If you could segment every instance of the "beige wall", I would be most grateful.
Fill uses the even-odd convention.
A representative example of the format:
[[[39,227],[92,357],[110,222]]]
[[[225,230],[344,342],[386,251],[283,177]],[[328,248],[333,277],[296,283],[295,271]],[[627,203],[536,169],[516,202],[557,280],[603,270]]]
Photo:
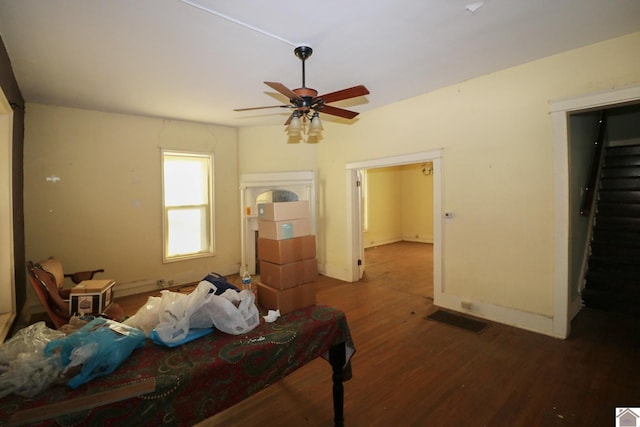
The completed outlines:
[[[346,163],[441,149],[443,209],[454,213],[454,219],[442,223],[443,249],[443,291],[465,299],[549,317],[553,315],[554,239],[554,186],[552,123],[549,116],[549,101],[640,83],[640,32],[631,35],[571,51],[474,79],[362,114],[352,125],[336,124],[324,120],[324,140],[316,146],[320,201],[318,234],[323,242],[319,247],[318,259],[323,270],[343,279],[349,278],[351,255],[346,241],[351,234],[348,212]],[[260,172],[255,155],[263,165],[278,164],[278,159],[299,156],[301,146],[287,146],[281,125],[239,131],[239,145],[258,149],[250,151],[240,150],[241,171]],[[281,170],[301,169],[287,160]],[[304,158],[304,165],[314,162],[311,155]],[[370,87],[371,97],[375,97],[375,87]]]
[[[119,283],[140,285],[162,279],[182,282],[201,279],[207,272],[216,271],[225,274],[237,272],[240,258],[239,248],[237,132],[234,128],[32,104],[27,104],[24,160],[25,166],[25,223],[27,259],[36,261],[54,254],[60,258],[67,272],[91,268],[103,268],[107,271],[100,277],[114,279]],[[216,256],[166,264],[162,264],[161,205],[161,175],[160,152],[161,148],[214,153],[215,167],[215,226]],[[119,285],[116,291],[128,287]]]
[[[432,243],[434,238],[433,233],[433,175],[426,175],[422,172],[424,167],[429,168],[431,163],[425,165],[421,164],[414,164],[399,166],[402,179],[401,189],[402,195],[402,236],[403,240],[426,242]]]
[[[402,240],[402,177],[399,169],[395,167],[381,167],[367,170],[367,192],[365,199],[368,215],[368,227],[363,233],[364,247],[379,245]]]
[[[368,179],[367,192],[368,220],[368,229],[363,232],[363,241],[365,247],[405,240],[433,243],[433,201],[432,176],[423,175],[421,163],[399,166],[367,169]]]

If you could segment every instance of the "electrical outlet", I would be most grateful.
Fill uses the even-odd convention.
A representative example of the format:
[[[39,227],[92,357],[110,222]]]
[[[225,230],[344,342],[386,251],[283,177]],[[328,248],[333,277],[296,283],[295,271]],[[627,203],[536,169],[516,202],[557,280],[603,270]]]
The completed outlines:
[[[169,287],[170,287],[174,285],[174,280],[171,280],[171,279],[167,281],[168,288]]]
[[[461,301],[461,308],[468,310],[471,310],[472,308],[472,303],[468,301]]]
[[[166,284],[164,280],[163,279],[159,279],[157,282],[158,287],[163,288],[163,289],[166,288]]]

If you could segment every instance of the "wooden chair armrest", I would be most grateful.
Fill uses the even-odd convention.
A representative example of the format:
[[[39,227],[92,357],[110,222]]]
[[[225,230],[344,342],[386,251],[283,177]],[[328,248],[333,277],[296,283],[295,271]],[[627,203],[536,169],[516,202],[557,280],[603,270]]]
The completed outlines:
[[[89,280],[93,279],[94,275],[97,273],[103,273],[105,269],[100,269],[96,270],[92,270],[77,272],[69,274],[65,274],[64,276],[66,277],[70,277],[72,281],[76,284],[77,284],[85,280]]]

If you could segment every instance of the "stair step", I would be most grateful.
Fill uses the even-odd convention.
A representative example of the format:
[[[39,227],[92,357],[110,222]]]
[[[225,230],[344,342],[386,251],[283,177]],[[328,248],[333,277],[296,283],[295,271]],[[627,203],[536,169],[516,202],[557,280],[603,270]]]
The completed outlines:
[[[609,167],[632,166],[640,166],[640,155],[630,155],[626,156],[611,156],[605,157],[604,163],[604,167],[609,168]]]
[[[596,229],[616,231],[622,231],[634,233],[640,233],[640,218],[622,217],[613,217],[605,216],[603,217],[597,217],[594,225]]]
[[[640,247],[640,233],[631,233],[623,231],[613,231],[609,230],[595,229],[592,238],[592,245],[595,243],[603,243],[618,246]]]
[[[598,201],[609,202],[636,203],[640,203],[640,191],[618,190],[613,190],[603,191],[601,190],[598,195]]]
[[[591,257],[597,257],[613,259],[621,263],[636,264],[640,259],[640,247],[623,246],[613,245],[609,243],[605,243],[593,241],[591,244]]]
[[[614,272],[590,271],[585,276],[586,287],[592,289],[614,289],[621,292],[638,293],[640,296],[640,279],[637,275],[623,272]]]
[[[640,203],[636,204],[626,203],[608,203],[599,201],[596,210],[596,214],[598,218],[607,217],[640,217]]]
[[[592,308],[623,314],[637,315],[640,302],[640,297],[631,297],[624,295],[619,295],[614,292],[585,289],[582,292],[582,299],[585,306]]]
[[[601,179],[622,178],[629,178],[640,177],[640,165],[638,166],[612,167],[603,167],[601,171]]]
[[[628,178],[601,179],[600,183],[600,190],[623,190],[640,191],[640,177],[632,177]]]
[[[585,287],[581,292],[583,303],[588,307],[620,313],[637,315],[640,304],[640,145],[606,147],[604,165],[601,171],[596,204],[596,213],[588,263],[588,270],[585,276]]]
[[[589,272],[605,273],[610,272],[622,275],[628,274],[636,276],[640,275],[640,267],[637,263],[624,261],[619,259],[613,259],[605,256],[597,255],[590,255],[588,263]]]
[[[622,145],[618,146],[610,146],[606,148],[605,153],[607,157],[619,156],[640,155],[640,145]]]

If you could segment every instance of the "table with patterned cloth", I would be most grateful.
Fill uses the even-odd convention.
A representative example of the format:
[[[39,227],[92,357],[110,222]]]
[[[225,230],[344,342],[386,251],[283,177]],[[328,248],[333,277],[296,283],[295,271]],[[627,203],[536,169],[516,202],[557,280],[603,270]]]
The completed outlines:
[[[192,342],[173,348],[164,347],[147,340],[142,348],[135,350],[127,360],[110,375],[94,379],[74,390],[62,385],[53,386],[35,398],[30,399],[13,395],[0,399],[0,425],[34,425],[51,426],[110,425],[125,426],[192,425],[221,411],[276,382],[300,367],[318,357],[323,357],[329,361],[333,370],[334,421],[337,426],[343,425],[343,381],[350,378],[350,360],[354,348],[345,314],[337,309],[319,305],[292,312],[271,323],[266,323],[263,318],[260,325],[247,334],[235,336],[216,331]]]

